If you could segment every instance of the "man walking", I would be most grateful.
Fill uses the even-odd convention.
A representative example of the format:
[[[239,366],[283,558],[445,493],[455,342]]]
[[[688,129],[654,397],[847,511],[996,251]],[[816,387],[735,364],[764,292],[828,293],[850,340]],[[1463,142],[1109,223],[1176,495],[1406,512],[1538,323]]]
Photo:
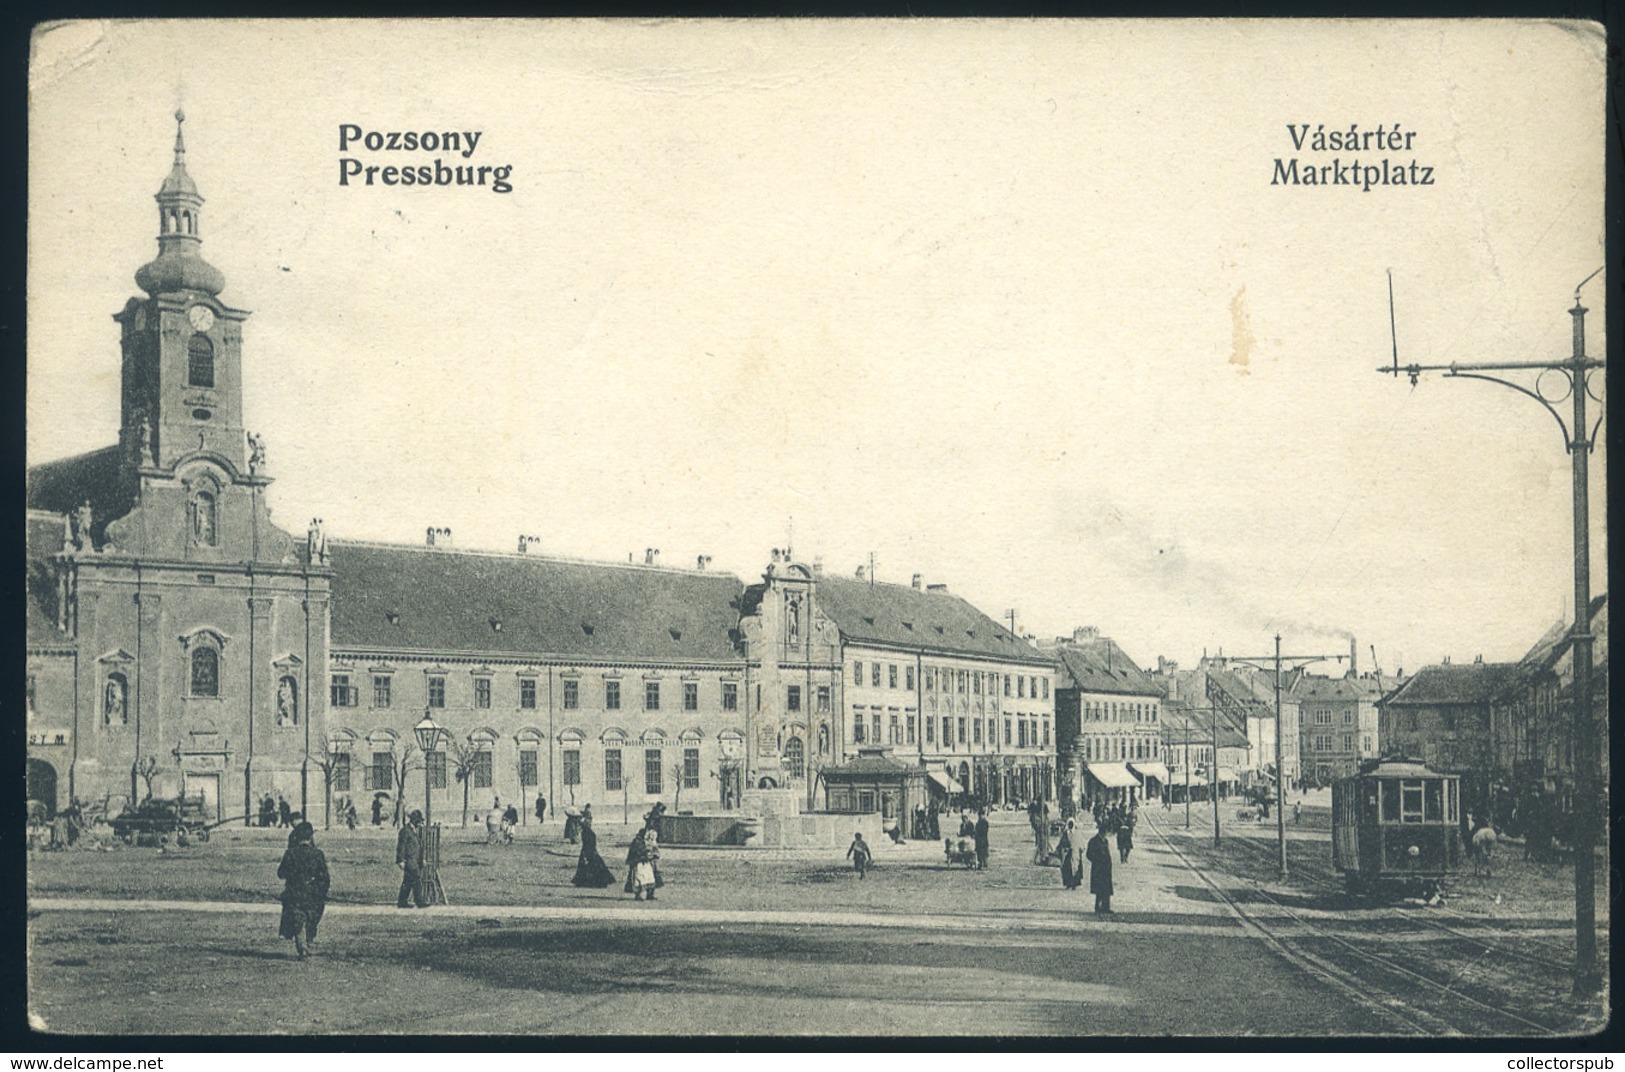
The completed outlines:
[[[402,881],[398,895],[397,908],[408,908],[409,893],[417,908],[427,907],[427,900],[422,881],[423,843],[423,813],[415,809],[409,815],[407,824],[402,827],[397,840],[397,864],[402,870]]]
[[[1090,879],[1090,888],[1096,899],[1094,913],[1099,914],[1112,914],[1110,903],[1113,890],[1112,871],[1113,867],[1112,852],[1105,827],[1101,825],[1088,843],[1085,856],[1091,866]]]
[[[989,826],[986,811],[981,810],[973,829],[974,843],[978,869],[986,870],[989,853]]]
[[[541,792],[538,792],[535,804],[535,816],[539,824],[545,821],[545,816],[547,803],[545,798]]]

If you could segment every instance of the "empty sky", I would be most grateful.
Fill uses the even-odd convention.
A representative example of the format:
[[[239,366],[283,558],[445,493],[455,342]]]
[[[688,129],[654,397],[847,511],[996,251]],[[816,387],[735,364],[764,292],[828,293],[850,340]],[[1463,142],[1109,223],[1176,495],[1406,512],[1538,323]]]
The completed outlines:
[[[796,556],[846,574],[873,553],[882,580],[940,582],[1041,637],[1096,624],[1139,660],[1268,650],[1277,629],[1293,650],[1346,651],[1349,632],[1390,671],[1442,658],[1517,658],[1563,611],[1572,586],[1569,465],[1552,418],[1508,390],[1428,376],[1416,389],[1373,372],[1391,353],[1385,270],[1393,268],[1402,361],[1519,360],[1567,355],[1573,287],[1603,262],[1604,77],[1601,30],[1554,23],[807,22],[735,23],[154,22],[65,24],[37,34],[30,97],[29,461],[107,446],[117,435],[117,312],[156,248],[153,194],[169,167],[175,106],[185,106],[189,169],[205,197],[203,253],[229,280],[221,300],[253,312],[244,336],[247,426],[266,438],[274,518],[296,534],[319,515],[333,537],[419,542],[427,525],[452,527],[458,546],[508,550],[526,532],[548,553],[613,560],[657,546],[666,565],[713,554],[713,567],[754,578],[792,528]],[[370,164],[511,164],[513,190],[339,185],[342,156]],[[1432,187],[1272,186],[1276,158],[1317,165],[1352,156],[1431,167]],[[481,131],[476,154],[339,152],[340,124],[380,131]],[[1408,152],[1297,152],[1287,124],[1413,132]],[[1594,590],[1606,588],[1601,450],[1594,461]],[[1590,353],[1603,354],[1603,275],[1586,287]]]

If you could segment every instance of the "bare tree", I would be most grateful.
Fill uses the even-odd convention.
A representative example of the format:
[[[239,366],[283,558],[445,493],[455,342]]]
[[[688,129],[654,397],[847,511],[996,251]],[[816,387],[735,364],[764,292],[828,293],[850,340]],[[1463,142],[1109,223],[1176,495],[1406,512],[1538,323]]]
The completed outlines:
[[[159,769],[159,762],[156,756],[149,755],[135,767],[135,771],[144,783],[146,791],[145,799],[151,799],[153,792],[153,783]]]
[[[321,753],[307,753],[309,759],[315,763],[322,771],[324,779],[324,829],[330,829],[331,825],[332,795],[332,779],[333,773],[337,766],[339,753],[330,751]]]
[[[424,769],[425,764],[416,745],[408,742],[402,751],[392,761],[392,773],[396,786],[395,794],[394,825],[398,827],[402,824],[405,807],[407,779],[409,773],[416,770]]]
[[[466,827],[468,821],[470,784],[476,762],[477,750],[471,740],[458,741],[454,739],[447,739],[447,751],[452,763],[456,781],[462,784],[462,825]]]

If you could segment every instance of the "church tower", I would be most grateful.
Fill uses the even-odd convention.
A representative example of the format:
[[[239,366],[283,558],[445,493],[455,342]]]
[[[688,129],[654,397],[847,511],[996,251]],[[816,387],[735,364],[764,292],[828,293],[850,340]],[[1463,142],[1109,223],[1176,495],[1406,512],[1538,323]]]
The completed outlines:
[[[72,714],[54,716],[61,740],[36,749],[71,794],[82,800],[183,796],[199,801],[211,820],[251,813],[266,796],[279,794],[307,813],[325,792],[317,757],[324,754],[331,570],[317,523],[304,543],[272,523],[266,503],[265,449],[243,426],[241,327],[249,314],[220,301],[226,278],[202,258],[201,195],[187,168],[179,112],[173,163],[158,192],[158,253],[134,275],[144,296],[131,298],[114,318],[120,327],[123,392],[117,445],[29,470],[29,507],[42,518],[59,517],[60,551],[39,553],[38,573],[54,578],[55,629],[47,653],[74,652],[38,672]]]
[[[158,256],[135,272],[135,281],[148,297],[131,299],[114,319],[121,325],[122,375],[120,446],[121,468],[140,505],[134,513],[108,526],[107,540],[122,550],[202,561],[283,560],[292,544],[266,521],[263,505],[263,453],[247,436],[243,421],[241,361],[242,326],[249,314],[219,300],[226,277],[202,257],[201,209],[204,201],[186,167],[182,112],[178,112],[173,165],[155,197],[158,208]]]

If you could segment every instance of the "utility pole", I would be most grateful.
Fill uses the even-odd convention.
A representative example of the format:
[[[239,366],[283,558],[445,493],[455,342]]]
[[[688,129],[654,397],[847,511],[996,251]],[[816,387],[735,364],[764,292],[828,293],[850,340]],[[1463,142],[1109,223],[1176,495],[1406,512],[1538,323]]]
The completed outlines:
[[[1573,990],[1577,997],[1598,994],[1602,976],[1598,967],[1595,926],[1595,877],[1596,803],[1600,784],[1592,683],[1593,637],[1590,626],[1588,462],[1596,443],[1602,417],[1588,426],[1587,395],[1601,404],[1602,399],[1591,393],[1590,374],[1606,364],[1585,354],[1584,319],[1588,310],[1580,304],[1580,290],[1604,269],[1599,268],[1575,287],[1571,354],[1568,358],[1514,362],[1399,366],[1396,341],[1392,365],[1377,370],[1397,377],[1403,370],[1414,388],[1422,371],[1439,371],[1447,378],[1475,379],[1508,387],[1540,403],[1558,423],[1571,459],[1574,561],[1574,622],[1570,635],[1574,679],[1572,721],[1575,803],[1573,847],[1574,860],[1576,947]],[[1541,390],[1542,373],[1556,372],[1572,403],[1569,422],[1557,408],[1566,398],[1554,389],[1552,398]],[[1489,373],[1535,372],[1533,389]],[[1391,330],[1393,316],[1390,275]]]
[[[1284,880],[1288,874],[1284,817],[1284,805],[1286,793],[1286,781],[1284,769],[1283,744],[1282,664],[1287,661],[1295,664],[1291,669],[1300,669],[1315,662],[1330,660],[1341,661],[1345,656],[1341,654],[1285,655],[1281,653],[1281,636],[1276,634],[1274,654],[1265,656],[1227,657],[1230,662],[1251,667],[1258,670],[1273,671],[1275,702],[1275,735],[1276,799],[1279,878]]]
[[[1210,768],[1210,773],[1213,813],[1215,848],[1220,844],[1220,815],[1218,791],[1219,757],[1217,706],[1210,706],[1212,732],[1213,758]]]
[[[1184,721],[1184,769],[1185,791],[1185,829],[1190,830],[1191,811],[1190,762],[1190,723],[1187,715]]]

